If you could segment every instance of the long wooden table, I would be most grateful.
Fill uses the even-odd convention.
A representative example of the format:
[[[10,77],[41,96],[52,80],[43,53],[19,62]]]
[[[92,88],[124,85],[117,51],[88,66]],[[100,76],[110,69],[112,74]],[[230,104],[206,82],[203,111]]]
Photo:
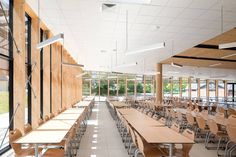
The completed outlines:
[[[123,117],[148,143],[164,144],[168,144],[169,146],[169,156],[172,157],[173,153],[173,145],[176,144],[190,143],[194,143],[194,141],[186,137],[179,133],[178,133],[167,127],[163,124],[134,109],[130,108],[131,109],[117,109],[117,110]]]
[[[206,115],[202,114],[201,112],[197,113],[193,111],[190,111],[192,112],[188,112],[195,118],[196,118],[197,114],[204,118],[207,122],[208,119],[210,119],[214,120],[217,124],[225,126],[229,123],[228,122],[227,118],[217,118],[217,117],[213,115],[208,115],[210,114]],[[181,114],[186,115],[188,113],[187,109],[179,108],[175,108],[177,109],[173,109],[177,112],[180,112]]]
[[[69,108],[63,112],[46,122],[36,129],[27,134],[16,141],[15,142],[15,143],[28,144],[34,144],[35,146],[35,156],[38,157],[39,153],[38,152],[39,145],[46,144],[55,144],[59,143],[64,139],[65,135],[69,132],[72,127],[81,116],[82,115],[88,111],[84,108]]]

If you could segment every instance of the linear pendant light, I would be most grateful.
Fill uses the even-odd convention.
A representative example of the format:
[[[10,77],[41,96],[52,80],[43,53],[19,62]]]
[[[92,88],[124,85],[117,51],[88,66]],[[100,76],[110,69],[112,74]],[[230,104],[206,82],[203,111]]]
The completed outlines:
[[[182,65],[177,63],[171,62],[171,66],[179,68],[182,68],[184,66]]]
[[[231,48],[235,48],[236,46],[236,42],[231,42],[229,43],[219,44],[219,49],[224,49]]]
[[[43,41],[37,45],[37,49],[40,49],[44,47],[54,43],[60,41],[64,40],[64,34],[62,33],[60,33],[56,35],[51,38],[47,39],[48,40]]]
[[[136,62],[132,63],[124,64],[116,66],[116,68],[121,68],[128,67],[137,66],[139,64]]]
[[[124,54],[128,55],[131,55],[140,53],[144,52],[158,49],[166,47],[165,46],[165,42],[161,42],[163,43],[152,44],[154,45],[145,46],[139,49],[135,50],[128,51]]]
[[[82,73],[78,75],[74,76],[77,78],[79,78],[87,74],[87,72],[83,72],[85,73]]]
[[[232,54],[220,57],[223,58],[221,59],[228,58],[234,56],[236,56],[236,53],[235,53],[233,54]]]

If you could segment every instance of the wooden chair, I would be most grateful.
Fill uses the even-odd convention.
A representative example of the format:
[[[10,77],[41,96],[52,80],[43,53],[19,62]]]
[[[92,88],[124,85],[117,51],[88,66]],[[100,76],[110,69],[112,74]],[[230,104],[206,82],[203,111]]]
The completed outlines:
[[[180,125],[176,123],[174,123],[171,125],[171,129],[177,132],[180,132]]]
[[[155,113],[152,117],[153,119],[158,120],[158,115],[156,114]]]
[[[22,134],[20,130],[16,129],[14,130],[9,132],[9,141],[11,146],[15,153],[15,156],[17,157],[30,156],[34,156],[35,152],[34,153],[34,148],[27,148],[29,147],[22,149],[21,144],[15,143],[14,142],[23,136],[22,135]],[[42,150],[40,147],[38,151],[41,152]]]
[[[161,150],[161,149],[157,147],[152,147],[154,146],[148,143],[144,140],[141,137],[135,130],[134,133],[136,137],[138,148],[138,149],[135,154],[135,157],[137,157],[140,152],[144,157],[157,157],[164,156],[167,154],[165,153],[162,151]]]
[[[207,136],[209,132],[209,128],[207,126],[205,119],[201,116],[197,114],[196,117],[197,125],[198,127],[196,133],[196,138],[200,133],[201,137],[203,134],[205,137],[205,141],[206,143]]]
[[[163,124],[166,124],[166,119],[163,117],[162,117],[157,121]]]
[[[236,125],[236,115],[230,115],[228,118],[228,124],[232,125]]]
[[[181,157],[189,157],[189,153],[193,145],[194,144],[182,144],[182,149],[175,149],[175,151],[174,156]],[[188,138],[192,140],[194,140],[194,136],[195,136],[194,132],[188,129],[185,129],[183,133],[181,134]]]
[[[148,112],[147,116],[148,115],[150,117],[154,116],[153,115],[153,113],[152,112]]]
[[[32,131],[32,126],[28,123],[24,125],[24,134],[26,134]]]
[[[54,113],[50,113],[49,118],[51,119],[56,116],[55,115]]]
[[[229,140],[226,145],[225,152],[224,156],[228,156],[229,153],[230,157],[232,156],[232,152],[236,149],[236,127],[235,122],[232,126],[231,123],[229,123],[226,128],[229,138]],[[232,144],[229,148],[229,146],[232,142]]]
[[[231,115],[236,115],[236,110],[231,108],[228,108],[228,113],[229,117]]]
[[[219,149],[221,142],[222,139],[227,139],[228,137],[227,133],[223,132],[225,131],[220,131],[218,127],[218,126],[214,120],[210,119],[208,121],[208,125],[210,129],[210,131],[207,138],[206,142],[206,146],[204,146],[208,149],[211,147],[208,147],[209,140],[212,134],[215,138],[216,138],[220,139],[218,140],[217,151],[217,155],[220,156],[219,151]]]
[[[188,125],[189,126],[193,129],[197,128],[196,127],[196,123],[194,119],[194,118],[191,113],[187,112],[186,115],[186,117]]]
[[[42,125],[44,122],[44,120],[40,118],[38,120],[38,126]]]
[[[50,119],[48,115],[45,115],[44,118],[45,123],[46,122]]]

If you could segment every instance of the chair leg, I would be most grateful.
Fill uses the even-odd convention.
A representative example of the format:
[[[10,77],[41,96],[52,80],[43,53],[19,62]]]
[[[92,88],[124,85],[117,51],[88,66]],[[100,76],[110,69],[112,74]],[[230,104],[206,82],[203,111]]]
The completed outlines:
[[[219,150],[222,137],[221,136],[218,142],[217,149],[217,156],[222,156],[219,154]]]
[[[235,146],[231,146],[233,147],[230,151],[230,157],[232,156],[232,152],[236,149],[236,145],[233,145]]]

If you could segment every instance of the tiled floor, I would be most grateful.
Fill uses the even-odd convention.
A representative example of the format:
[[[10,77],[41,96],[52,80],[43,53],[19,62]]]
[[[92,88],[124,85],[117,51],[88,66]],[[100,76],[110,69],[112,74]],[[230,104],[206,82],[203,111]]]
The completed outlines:
[[[80,148],[78,152],[78,156],[81,157],[128,157],[127,151],[126,151],[122,142],[114,121],[110,115],[109,111],[104,102],[99,102],[101,103],[96,103],[91,117],[88,123],[88,127],[85,134],[82,139]],[[190,157],[216,157],[216,151],[214,150],[209,150],[205,149],[203,144],[195,144],[192,149],[190,153]]]
[[[114,121],[110,115],[105,103],[103,102],[99,102],[101,103],[96,103],[94,107],[93,112],[88,122],[88,126],[85,135],[83,136],[78,154],[79,157],[128,157],[127,151],[126,151],[122,142]]]

